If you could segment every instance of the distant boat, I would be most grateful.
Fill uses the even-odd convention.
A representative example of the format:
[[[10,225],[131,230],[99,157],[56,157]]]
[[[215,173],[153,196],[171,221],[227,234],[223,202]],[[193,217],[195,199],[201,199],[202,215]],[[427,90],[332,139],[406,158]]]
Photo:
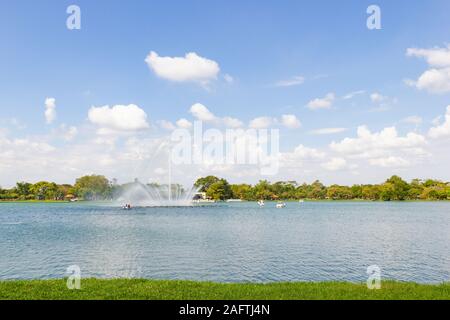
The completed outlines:
[[[276,204],[276,208],[282,208],[286,207],[286,204],[284,202],[280,202]]]
[[[242,199],[229,199],[227,200],[225,201],[227,202],[242,202]]]
[[[260,200],[257,202],[260,207],[264,207],[265,205],[265,204],[264,200]]]
[[[217,201],[210,199],[196,199],[191,201],[194,203],[214,203]]]
[[[299,203],[304,203],[304,200],[302,198],[300,201],[299,199]]]

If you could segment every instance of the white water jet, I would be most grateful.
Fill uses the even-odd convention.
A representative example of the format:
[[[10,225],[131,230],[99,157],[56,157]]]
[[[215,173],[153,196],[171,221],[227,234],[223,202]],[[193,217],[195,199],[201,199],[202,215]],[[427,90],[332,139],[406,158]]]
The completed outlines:
[[[166,185],[146,185],[136,181],[124,187],[124,189],[120,195],[116,200],[120,205],[129,204],[133,207],[149,207],[192,206],[193,202],[192,201],[198,189],[193,187],[190,190],[184,190],[181,186],[172,184]]]

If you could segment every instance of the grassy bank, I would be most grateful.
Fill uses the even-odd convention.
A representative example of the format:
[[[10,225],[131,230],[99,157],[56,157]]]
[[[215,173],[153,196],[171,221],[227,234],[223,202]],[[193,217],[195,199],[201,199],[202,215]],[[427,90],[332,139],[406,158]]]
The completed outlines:
[[[383,282],[381,290],[368,290],[365,284],[359,284],[339,282],[310,282],[288,283],[254,284],[224,284],[205,282],[179,281],[165,281],[134,279],[116,279],[110,280],[88,279],[81,279],[81,290],[68,290],[65,280],[56,280],[8,281],[0,282],[0,299],[135,299],[143,299],[156,300],[160,299],[181,300],[185,299],[226,300],[255,300],[259,299],[266,300],[276,299],[287,300],[320,299],[450,299],[450,283],[435,285],[424,285],[412,283],[392,282]]]

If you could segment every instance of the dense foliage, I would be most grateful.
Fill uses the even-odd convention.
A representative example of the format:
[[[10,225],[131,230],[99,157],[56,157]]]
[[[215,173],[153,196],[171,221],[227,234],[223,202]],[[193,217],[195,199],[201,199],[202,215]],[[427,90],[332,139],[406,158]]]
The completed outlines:
[[[283,182],[283,181],[273,183],[263,180],[255,185],[245,184],[230,184],[224,179],[213,176],[208,176],[198,179],[194,184],[200,192],[205,192],[207,197],[216,200],[238,199],[254,201],[262,199],[267,200],[290,200],[309,199],[322,200],[326,199],[335,200],[352,200],[352,199],[389,201],[394,200],[450,200],[450,183],[432,179],[424,180],[414,179],[409,183],[397,176],[393,176],[381,184],[368,184],[348,186],[334,185],[326,186],[319,181],[308,184],[299,184],[294,181]],[[111,199],[128,185],[118,185],[114,182],[109,181],[106,177],[99,175],[89,175],[77,179],[74,185],[64,184],[60,185],[53,182],[41,181],[36,183],[18,182],[14,188],[8,189],[0,189],[0,200],[69,200],[73,199],[92,200],[100,200]],[[178,185],[172,185],[173,193],[183,189]]]
[[[430,179],[426,180],[414,179],[409,183],[397,176],[393,176],[381,184],[371,184],[347,186],[335,185],[327,186],[323,185],[320,181],[316,181],[311,184],[299,184],[294,181],[270,183],[264,179],[255,185],[243,184],[234,184],[230,185],[226,180],[211,176],[198,179],[195,185],[205,192],[209,198],[216,199],[228,199],[257,200],[261,199],[268,200],[282,200],[316,199],[347,200],[357,199],[366,200],[381,200],[385,201],[398,200],[450,200],[450,183]]]
[[[25,182],[18,182],[14,188],[10,189],[4,189],[0,188],[0,200],[55,200],[53,201],[75,199],[77,198],[87,200],[98,200],[109,199],[112,197],[115,187],[108,179],[103,176],[97,175],[91,175],[78,178],[74,185],[63,184],[59,185],[53,182],[42,181],[33,184]]]

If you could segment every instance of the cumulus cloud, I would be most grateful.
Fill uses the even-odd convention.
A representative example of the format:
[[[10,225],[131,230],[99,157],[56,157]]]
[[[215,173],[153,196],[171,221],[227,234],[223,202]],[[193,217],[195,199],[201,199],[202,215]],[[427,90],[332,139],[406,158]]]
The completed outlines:
[[[243,126],[243,122],[240,120],[235,118],[229,117],[225,117],[222,119],[225,126],[229,128],[239,128]]]
[[[450,92],[450,68],[436,69],[433,68],[424,72],[416,81],[410,80],[406,80],[405,83],[411,86],[414,86],[420,90],[426,90],[432,93],[440,94]]]
[[[450,44],[446,48],[442,48],[436,47],[431,49],[411,48],[407,48],[407,56],[419,57],[424,58],[429,65],[435,67],[450,67]]]
[[[281,116],[281,121],[282,125],[288,128],[293,129],[298,128],[301,126],[301,122],[299,120],[295,115],[290,114],[286,114]]]
[[[149,128],[149,125],[147,121],[147,115],[144,110],[133,104],[128,105],[116,105],[112,107],[107,106],[99,107],[90,107],[88,114],[88,118],[90,122],[100,127],[99,133],[127,131],[135,131]]]
[[[413,148],[423,146],[426,142],[425,137],[419,134],[411,132],[403,137],[399,136],[395,127],[384,128],[382,131],[373,133],[365,126],[359,126],[357,130],[357,138],[346,138],[339,142],[333,142],[329,145],[331,149],[337,152],[345,154],[363,154],[368,153],[393,149],[395,150],[407,148]]]
[[[322,160],[326,156],[325,152],[319,150],[314,148],[307,147],[301,144],[295,147],[293,151],[289,152],[285,152],[280,154],[280,163],[284,166],[295,167],[299,167],[303,166],[303,161],[313,162]]]
[[[329,161],[322,164],[322,167],[330,171],[335,171],[343,169],[347,166],[347,162],[344,158],[340,158],[337,157],[333,158]]]
[[[45,116],[47,124],[51,124],[56,118],[56,102],[55,98],[46,98],[45,103]]]
[[[300,144],[294,150],[293,154],[299,158],[302,159],[321,159],[325,157],[325,153],[314,148],[310,148]]]
[[[159,120],[158,123],[160,127],[166,130],[174,130],[176,128],[174,124],[172,122],[165,120]]]
[[[321,98],[317,98],[313,100],[310,101],[307,105],[308,108],[312,110],[323,109],[327,109],[331,108],[332,105],[334,100],[335,100],[335,96],[334,93],[328,93],[325,97]]]
[[[145,60],[150,69],[154,71],[156,75],[164,79],[177,82],[196,82],[202,84],[208,84],[211,80],[215,80],[220,70],[218,63],[212,60],[200,56],[193,52],[188,53],[183,57],[162,57],[152,50]]]
[[[409,132],[404,136],[399,136],[395,127],[391,127],[385,128],[379,132],[371,133],[366,126],[359,126],[357,132],[357,138],[346,138],[338,142],[331,142],[330,149],[348,158],[357,159],[368,159],[368,164],[381,167],[402,167],[410,165],[412,161],[406,161],[405,158],[410,159],[414,159],[414,162],[419,162],[424,157],[430,156],[424,148],[427,142],[424,136],[413,132]]]
[[[430,128],[428,135],[432,138],[436,138],[449,137],[450,135],[450,105],[448,105],[446,111],[444,123],[440,124],[437,122],[435,122],[435,127]]]
[[[432,49],[408,48],[406,54],[411,57],[415,57],[424,58],[431,69],[426,70],[417,80],[412,80],[408,79],[404,82],[410,86],[414,86],[420,90],[425,90],[431,93],[440,94],[450,92],[450,45],[442,49],[438,47]]]
[[[275,86],[278,87],[288,87],[300,85],[304,83],[305,79],[303,76],[295,76],[289,79],[281,80],[275,83]]]
[[[176,125],[180,128],[186,129],[190,129],[192,127],[192,123],[188,120],[184,118],[182,118],[177,121],[176,120]]]
[[[249,126],[250,128],[255,129],[262,129],[267,128],[271,126],[273,122],[273,120],[272,118],[263,116],[264,117],[257,117],[250,121]]]
[[[341,128],[337,127],[339,128],[324,128],[312,130],[309,133],[313,135],[324,135],[340,133],[348,130],[346,129],[348,128]]]
[[[393,156],[389,156],[389,157],[370,159],[369,158],[369,163],[372,165],[382,167],[405,167],[410,165],[410,162],[400,157]]]
[[[199,103],[195,103],[197,104],[192,105],[190,109],[190,113],[196,118],[201,121],[212,121],[216,120],[216,119],[215,115],[211,112],[210,112],[208,108],[203,105]]]

